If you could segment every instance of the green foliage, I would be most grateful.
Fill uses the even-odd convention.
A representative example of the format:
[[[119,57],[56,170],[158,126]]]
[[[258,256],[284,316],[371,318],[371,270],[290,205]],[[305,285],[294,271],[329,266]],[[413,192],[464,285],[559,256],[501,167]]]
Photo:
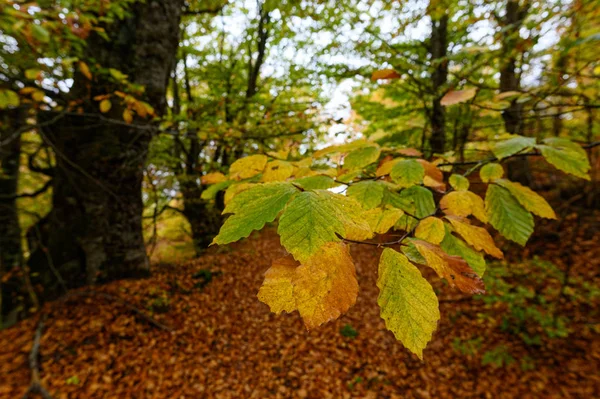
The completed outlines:
[[[515,361],[508,348],[503,345],[499,345],[493,349],[485,352],[482,358],[482,365],[491,365],[495,368],[499,368],[508,366],[514,363]]]
[[[353,326],[349,324],[345,324],[340,330],[340,334],[344,337],[353,339],[357,337],[358,337],[358,332]]]

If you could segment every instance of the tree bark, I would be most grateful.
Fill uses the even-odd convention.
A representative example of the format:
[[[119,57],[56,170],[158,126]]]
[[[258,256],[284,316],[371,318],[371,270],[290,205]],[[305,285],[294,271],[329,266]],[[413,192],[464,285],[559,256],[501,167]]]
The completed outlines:
[[[115,96],[111,97],[112,107],[104,119],[98,117],[98,102],[93,100],[95,96],[123,90],[122,84],[95,72],[91,81],[81,73],[76,73],[72,94],[73,100],[80,101],[82,114],[70,114],[57,123],[44,130],[44,136],[57,155],[53,191],[53,208],[46,220],[46,225],[36,226],[41,233],[42,243],[29,259],[32,271],[40,271],[47,296],[57,292],[56,275],[60,275],[68,287],[127,277],[143,276],[150,271],[142,234],[142,188],[143,170],[153,129],[146,118],[135,118],[132,124],[124,124],[122,116],[126,104]],[[127,75],[129,82],[145,87],[144,92],[134,97],[148,102],[159,115],[164,111],[167,82],[175,60],[179,37],[179,24],[184,0],[149,0],[135,3],[130,10],[130,16],[105,27],[110,42],[95,34],[90,35],[86,48],[88,64],[117,69]]]
[[[527,14],[529,6],[527,1],[521,6],[518,0],[508,0],[506,7],[506,14],[500,21],[504,28],[504,34],[502,44],[504,61],[500,69],[500,92],[520,91],[520,77],[517,73],[517,56],[516,52],[520,41],[519,31]],[[502,115],[504,122],[506,132],[512,134],[524,135],[522,112],[523,112],[523,105],[518,103],[516,99],[511,101],[510,106],[503,111]],[[528,159],[525,157],[518,157],[511,160],[507,163],[507,168],[508,176],[511,180],[519,182],[526,185],[531,185],[531,173]]]
[[[18,217],[17,198],[21,149],[21,135],[18,131],[24,118],[24,111],[20,108],[0,111],[0,327],[4,324],[4,315],[9,313],[15,307],[12,298],[12,294],[19,290],[15,287],[8,289],[4,283],[8,282],[4,278],[5,273],[14,268],[22,266],[21,230]]]
[[[20,121],[24,120],[24,109],[18,108],[10,110],[3,110],[0,114],[0,267],[6,271],[22,264],[21,230],[19,222],[17,204],[17,197],[21,149],[21,135],[17,132],[21,126]]]
[[[430,49],[431,57],[435,67],[432,78],[434,98],[430,115],[430,120],[432,132],[429,142],[432,153],[443,153],[445,150],[446,139],[445,122],[445,107],[441,105],[441,99],[443,96],[441,89],[447,83],[448,67],[448,63],[446,59],[447,51],[448,15],[446,14],[437,19],[432,19],[432,27]]]

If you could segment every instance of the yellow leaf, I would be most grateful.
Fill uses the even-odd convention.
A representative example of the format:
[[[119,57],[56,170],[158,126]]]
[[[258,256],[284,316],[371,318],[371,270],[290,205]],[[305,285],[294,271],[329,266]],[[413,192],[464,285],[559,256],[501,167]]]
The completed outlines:
[[[443,221],[441,219],[434,217],[428,217],[420,221],[415,231],[415,237],[426,241],[436,245],[440,244],[444,238],[445,234],[445,229]]]
[[[99,105],[99,110],[100,108],[101,113],[105,113],[109,111],[111,109],[112,105],[111,101],[107,99],[105,99],[101,101]]]
[[[296,274],[293,284],[293,292],[296,302],[296,306],[304,321],[306,328],[310,329],[337,318],[344,313],[355,303],[358,292],[358,284],[354,264],[346,246],[341,243],[328,243],[322,247],[321,251],[317,253],[296,269]]]
[[[488,231],[481,227],[470,225],[467,220],[456,216],[448,216],[445,218],[450,221],[455,231],[462,236],[464,240],[478,251],[484,250],[486,253],[499,259],[503,259],[503,254],[496,246]]]
[[[473,215],[485,224],[488,220],[483,199],[474,193],[469,191],[456,191],[446,194],[440,201],[440,207],[445,214],[450,215],[465,217]]]
[[[31,96],[33,100],[38,101],[36,102],[41,102],[43,101],[45,97],[45,93],[43,91],[39,90],[34,90]]]
[[[504,171],[502,165],[495,163],[490,163],[483,166],[480,171],[480,177],[482,182],[486,183],[502,178]]]
[[[290,254],[288,256],[275,260],[265,274],[265,279],[258,293],[258,299],[270,307],[271,312],[278,314],[283,311],[290,313],[297,309],[293,291],[293,281],[296,275],[296,271],[299,264]]]
[[[90,70],[88,66],[85,62],[81,61],[80,61],[78,65],[79,65],[79,69],[82,74],[89,80],[92,80],[92,75]]]
[[[385,210],[380,208],[375,208],[365,212],[365,216],[366,220],[374,233],[383,234],[390,230],[396,223],[404,213],[402,210],[394,208]]]
[[[249,178],[263,172],[268,160],[267,156],[263,155],[252,155],[237,160],[231,165],[229,173],[232,180],[240,180]]]
[[[377,168],[376,172],[376,176],[379,177],[390,174],[392,169],[395,164],[403,160],[403,158],[397,158],[390,160],[383,163]]]
[[[448,106],[464,102],[469,100],[475,96],[477,89],[475,88],[470,88],[470,89],[451,91],[446,93],[441,100],[441,106]]]
[[[473,270],[463,258],[447,254],[441,247],[422,240],[413,239],[411,241],[426,261],[428,266],[435,270],[439,277],[446,279],[449,285],[457,288],[463,292],[471,294],[481,294],[485,292],[483,281]]]
[[[269,162],[266,167],[262,177],[262,182],[284,181],[292,175],[294,168],[292,164],[288,162],[279,160],[274,160],[276,161]]]
[[[125,109],[123,112],[122,116],[125,122],[130,123],[133,121],[133,117],[131,112],[129,109]]]
[[[223,173],[219,172],[213,172],[202,176],[201,179],[202,184],[206,184],[206,185],[218,183],[223,182],[227,180],[226,176]]]
[[[396,79],[401,77],[401,75],[393,69],[384,69],[382,70],[374,71],[371,77],[372,80],[387,79]]]

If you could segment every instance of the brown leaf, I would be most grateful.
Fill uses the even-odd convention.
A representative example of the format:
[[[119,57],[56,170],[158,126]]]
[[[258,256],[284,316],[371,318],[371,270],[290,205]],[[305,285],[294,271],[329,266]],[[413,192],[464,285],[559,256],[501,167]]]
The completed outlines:
[[[471,294],[480,294],[485,293],[485,289],[483,281],[473,270],[463,258],[447,254],[441,247],[422,240],[414,239],[411,241],[426,261],[428,266],[435,270],[438,276],[446,279],[450,286],[456,287],[463,292]]]

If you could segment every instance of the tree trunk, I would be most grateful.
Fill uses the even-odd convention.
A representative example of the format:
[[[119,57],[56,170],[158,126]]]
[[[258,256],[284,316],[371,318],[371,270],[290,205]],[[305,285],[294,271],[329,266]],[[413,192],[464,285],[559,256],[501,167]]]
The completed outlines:
[[[112,121],[98,118],[98,102],[92,99],[96,96],[124,89],[99,73],[91,80],[77,72],[72,92],[74,99],[82,101],[82,115],[71,114],[45,130],[45,137],[56,152],[56,168],[53,190],[53,208],[47,219],[47,226],[39,226],[45,241],[31,256],[30,263],[32,270],[39,271],[47,294],[51,296],[57,289],[51,281],[58,273],[69,287],[126,277],[142,276],[148,273],[149,265],[143,239],[141,222],[143,207],[141,192],[144,165],[151,136],[152,129],[145,118],[135,118],[131,125],[122,122],[125,103],[115,96],[111,97],[112,108],[105,116]],[[167,82],[175,60],[179,36],[179,23],[184,0],[150,0],[133,4],[131,16],[105,27],[111,41],[106,41],[96,34],[91,35],[87,45],[88,64],[117,69],[127,75],[129,81],[145,88],[144,93],[134,97],[147,101],[159,115],[164,111]],[[47,256],[43,252],[43,247],[48,248]]]
[[[431,111],[430,118],[432,132],[429,142],[432,153],[443,153],[445,150],[446,134],[445,129],[445,107],[441,105],[441,98],[444,96],[440,89],[447,83],[448,67],[448,62],[445,58],[447,54],[447,37],[448,15],[444,15],[437,19],[432,19],[432,27],[430,49],[431,57],[435,67],[432,78],[434,98]]]
[[[8,289],[4,285],[6,281],[3,275],[12,269],[22,265],[21,231],[16,200],[17,196],[21,148],[21,135],[18,131],[24,118],[24,111],[20,108],[0,111],[0,327],[4,322],[3,315],[8,313],[15,306],[11,297],[19,288]]]
[[[500,69],[500,92],[520,91],[520,76],[516,73],[517,65],[517,56],[516,51],[520,41],[519,31],[528,12],[528,1],[522,7],[517,0],[507,0],[506,13],[501,22],[504,27],[504,37],[502,42],[504,62]],[[522,112],[523,110],[523,105],[518,103],[516,99],[511,101],[510,106],[503,111],[502,115],[504,122],[506,132],[512,134],[524,135]],[[531,173],[528,159],[525,157],[518,157],[507,162],[508,179],[519,182],[525,185],[531,185]]]

